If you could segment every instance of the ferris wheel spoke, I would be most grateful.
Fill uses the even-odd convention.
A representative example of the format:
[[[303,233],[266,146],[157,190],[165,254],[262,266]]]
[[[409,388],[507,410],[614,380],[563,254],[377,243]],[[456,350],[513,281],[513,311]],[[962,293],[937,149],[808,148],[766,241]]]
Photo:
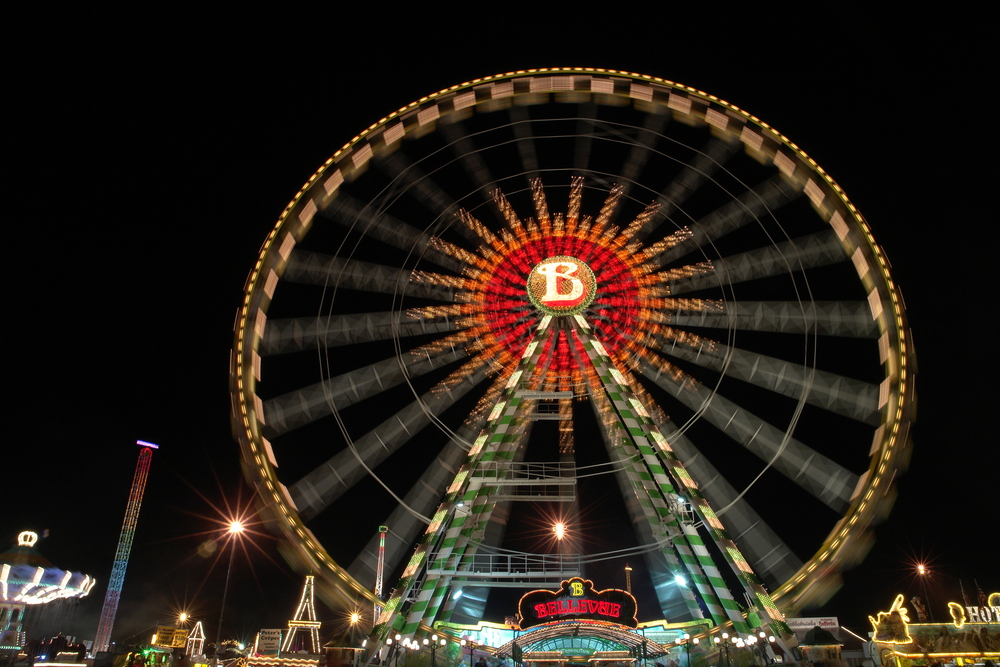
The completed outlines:
[[[522,173],[528,181],[538,177],[538,159],[528,111],[525,107],[513,106],[510,109],[510,115],[512,120],[511,127],[515,136],[517,149],[522,163]]]
[[[637,533],[640,543],[655,544],[658,536],[654,532],[653,524],[659,521],[658,517],[650,516],[651,504],[643,489],[641,480],[636,478],[633,469],[633,457],[627,457],[620,446],[612,445],[616,440],[610,436],[605,418],[611,408],[606,403],[600,407],[595,399],[592,403],[595,416],[601,429],[609,459],[616,464],[614,474],[630,519]],[[684,569],[678,559],[674,545],[668,544],[661,549],[650,553],[645,558],[658,603],[665,617],[681,616],[698,606],[690,590],[676,585],[676,576],[683,573]]]
[[[666,618],[683,616],[691,612],[696,618],[702,616],[695,610],[698,606],[694,593],[685,587],[677,586],[676,576],[687,576],[693,580],[692,572],[686,567],[675,545],[669,543],[647,555],[646,562],[652,584],[661,610]],[[629,477],[629,466],[622,466],[614,472],[628,512],[641,543],[652,545],[663,538],[650,524],[643,504],[649,505],[649,500],[644,498],[645,492],[636,480]],[[699,569],[692,568],[701,576]]]
[[[878,410],[879,387],[873,384],[735,347],[687,333],[675,336],[668,332],[664,336],[668,339],[660,349],[663,354],[684,360],[773,392],[796,399],[805,394],[808,403],[854,420],[876,426],[881,422]]]
[[[657,142],[657,138],[661,136],[663,128],[670,119],[669,114],[650,114],[646,119],[643,127],[639,129],[629,154],[621,170],[621,182],[626,185],[637,181],[640,174],[653,155],[653,149]]]
[[[264,357],[313,349],[345,346],[368,342],[387,340],[396,336],[403,338],[420,335],[455,331],[459,327],[446,315],[435,318],[403,315],[397,311],[377,312],[291,318],[268,320],[258,353]]]
[[[335,286],[339,289],[349,289],[372,293],[395,294],[427,298],[450,302],[454,301],[455,289],[426,282],[411,281],[412,271],[378,264],[329,256],[295,249],[291,255],[283,276],[285,280],[296,283],[329,286]]]
[[[762,577],[772,587],[792,577],[802,565],[802,561],[760,516],[745,498],[739,496],[733,487],[687,437],[669,420],[663,421],[658,419],[657,423],[681,462],[696,481],[699,488],[722,519],[727,531],[750,561],[755,572]]]
[[[572,164],[575,172],[579,174],[588,170],[589,163],[593,140],[589,128],[592,121],[597,116],[598,108],[596,104],[589,102],[579,105],[579,114],[576,120],[576,129],[574,135],[574,146]]]
[[[774,176],[744,193],[737,198],[690,225],[690,237],[671,247],[652,260],[665,266],[721,237],[734,231],[793,200],[801,195],[801,191],[779,176]]]
[[[748,281],[808,269],[831,265],[844,261],[845,257],[843,246],[832,230],[825,230],[811,235],[711,261],[713,271],[694,273],[669,281],[670,294],[674,296],[693,291]]]
[[[722,475],[708,459],[660,408],[655,408],[651,414],[655,423],[693,479],[697,480],[698,487],[722,519],[727,531],[740,546],[740,550],[750,561],[755,572],[765,577],[767,584],[773,586],[788,579],[802,566],[802,561],[792,550]]]
[[[459,123],[444,123],[439,126],[442,133],[448,141],[453,154],[465,165],[465,171],[477,185],[484,201],[489,202],[492,198],[492,192],[498,188],[486,163],[481,156],[471,137],[461,131]]]
[[[645,120],[642,126],[615,123],[595,118],[588,118],[589,124],[584,131],[589,133],[598,140],[635,146],[637,142],[637,137],[644,133],[648,134],[650,129],[654,127],[664,127],[665,122],[659,123],[655,121]],[[663,114],[663,120],[668,121],[667,115]]]
[[[638,231],[636,238],[642,240],[665,217],[669,217],[723,165],[732,157],[740,146],[739,142],[713,137],[678,174],[657,198],[660,208],[657,217],[651,220]]]
[[[467,357],[463,349],[448,347],[432,354],[425,353],[405,361],[401,358],[393,357],[283,395],[264,401],[263,406],[265,429],[270,437],[275,437],[306,425],[342,409],[446,365]]]
[[[383,168],[392,179],[397,187],[402,186],[402,190],[408,192],[410,196],[434,214],[436,220],[454,229],[468,240],[477,243],[479,238],[463,225],[452,225],[459,207],[443,187],[433,181],[430,176],[399,151],[389,156],[383,163]]]
[[[373,469],[394,453],[412,437],[453,404],[485,379],[485,373],[481,370],[473,373],[468,380],[446,392],[430,391],[391,416],[372,430],[354,441],[353,448],[345,449],[309,473],[288,489],[301,517],[307,520],[312,518],[328,507],[368,473],[366,469]]]
[[[765,332],[796,333],[813,332],[820,335],[866,338],[879,338],[877,322],[873,320],[868,301],[811,302],[807,303],[788,301],[741,301],[732,303],[722,303],[721,310],[691,311],[687,310],[672,312],[669,316],[669,323],[673,325],[728,329],[740,329]]]
[[[341,226],[377,240],[391,247],[409,252],[413,251],[422,253],[431,261],[443,267],[459,273],[465,267],[461,262],[446,254],[438,251],[429,245],[432,235],[419,230],[408,224],[388,214],[358,200],[344,192],[339,192],[333,202],[322,211],[323,217]]]
[[[485,416],[474,424],[463,424],[455,435],[444,446],[436,458],[417,479],[402,501],[382,523],[389,528],[385,545],[385,568],[391,573],[404,560],[410,557],[412,545],[426,526],[424,518],[431,515],[441,499],[442,489],[446,488],[467,456],[468,443],[474,439],[485,421]],[[379,537],[376,533],[368,542],[348,568],[349,573],[361,582],[374,581],[378,557]]]
[[[650,364],[643,362],[640,370],[642,374],[721,431],[835,511],[845,512],[858,482],[858,476],[834,461],[820,454],[767,422],[718,393],[710,390],[688,374],[680,372],[674,375],[660,372]]]

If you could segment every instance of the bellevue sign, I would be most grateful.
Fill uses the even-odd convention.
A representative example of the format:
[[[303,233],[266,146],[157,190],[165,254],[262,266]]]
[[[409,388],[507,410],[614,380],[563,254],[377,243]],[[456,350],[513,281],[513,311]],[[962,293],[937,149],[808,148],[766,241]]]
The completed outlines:
[[[521,629],[544,623],[568,620],[596,620],[612,622],[631,627],[637,627],[635,598],[629,593],[620,589],[594,590],[592,581],[574,577],[561,583],[560,591],[537,590],[527,593],[520,600],[518,606]]]

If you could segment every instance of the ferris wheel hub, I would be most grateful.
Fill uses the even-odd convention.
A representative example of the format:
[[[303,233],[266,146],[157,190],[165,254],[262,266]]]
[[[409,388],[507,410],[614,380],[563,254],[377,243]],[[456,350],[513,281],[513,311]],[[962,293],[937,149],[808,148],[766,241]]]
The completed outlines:
[[[531,302],[540,310],[546,314],[556,316],[574,315],[583,312],[593,301],[596,295],[596,280],[593,272],[587,264],[576,257],[561,255],[546,258],[535,266],[527,277],[526,288]]]

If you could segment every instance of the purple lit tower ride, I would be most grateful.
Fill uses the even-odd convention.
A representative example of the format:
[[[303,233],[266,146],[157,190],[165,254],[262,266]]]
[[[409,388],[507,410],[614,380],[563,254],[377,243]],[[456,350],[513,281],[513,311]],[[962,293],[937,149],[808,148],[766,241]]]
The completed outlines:
[[[138,439],[136,444],[141,447],[113,567],[96,635],[92,649],[93,654],[108,650],[134,536],[143,495],[151,462],[152,452],[159,446]]]

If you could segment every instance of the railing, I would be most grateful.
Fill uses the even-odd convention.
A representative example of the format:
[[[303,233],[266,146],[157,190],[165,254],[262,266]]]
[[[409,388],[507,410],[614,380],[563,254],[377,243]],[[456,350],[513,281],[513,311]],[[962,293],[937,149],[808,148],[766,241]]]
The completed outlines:
[[[492,501],[518,501],[541,500],[560,502],[570,502],[575,500],[576,470],[573,462],[527,462],[490,461],[482,462],[472,476],[482,478],[489,478],[488,484],[498,487],[491,495]]]
[[[575,465],[571,462],[514,462],[498,460],[481,462],[473,473],[473,477],[494,477],[496,485],[541,484],[576,484],[576,472]]]
[[[561,412],[559,404],[555,402],[538,402],[535,407],[535,410],[527,415],[527,418],[534,421],[549,420],[571,420],[573,415],[569,412]]]
[[[469,578],[495,578],[512,579],[563,578],[580,575],[582,568],[582,554],[474,554],[463,556],[455,567],[428,570],[428,574],[459,576]]]
[[[574,391],[547,391],[525,390],[519,390],[517,393],[518,398],[547,400],[564,399],[570,399],[574,398]]]

